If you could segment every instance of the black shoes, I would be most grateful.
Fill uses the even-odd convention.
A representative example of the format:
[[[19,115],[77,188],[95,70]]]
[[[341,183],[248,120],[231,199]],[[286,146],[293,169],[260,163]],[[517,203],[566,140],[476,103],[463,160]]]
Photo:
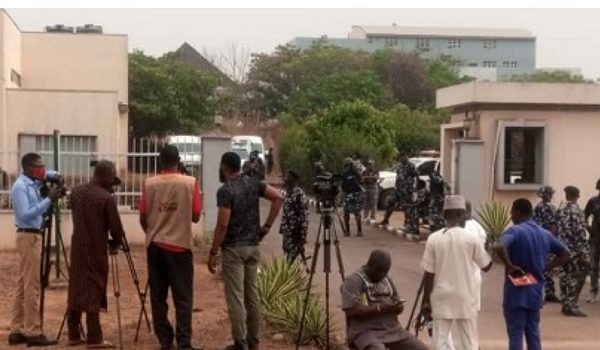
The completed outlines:
[[[25,344],[27,341],[27,339],[23,334],[19,333],[10,333],[8,339],[8,344],[12,346],[15,345]]]
[[[52,340],[48,339],[44,334],[36,336],[30,337],[26,337],[26,342],[28,347],[35,346],[50,346],[59,344],[56,340]]]
[[[563,309],[562,312],[565,316],[578,317],[587,317],[587,314],[586,314],[579,310],[578,309],[574,310],[567,309]]]
[[[546,295],[545,300],[546,302],[551,303],[560,303],[563,301],[555,295],[553,294],[548,294],[550,295]]]

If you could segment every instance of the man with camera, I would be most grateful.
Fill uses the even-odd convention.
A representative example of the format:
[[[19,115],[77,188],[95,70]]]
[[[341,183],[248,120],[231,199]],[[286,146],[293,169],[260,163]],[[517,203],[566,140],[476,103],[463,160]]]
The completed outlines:
[[[341,287],[342,295],[342,308],[346,315],[347,325],[347,341],[350,346],[358,350],[424,350],[428,348],[411,334],[403,329],[398,319],[398,315],[402,313],[404,308],[404,300],[400,299],[397,289],[388,275],[391,265],[391,255],[386,251],[377,249],[371,252],[367,264],[354,273],[348,276]]]
[[[82,313],[86,313],[87,334],[86,342],[89,348],[116,348],[113,344],[103,339],[99,313],[107,311],[107,288],[109,267],[108,258],[108,249],[118,249],[121,245],[124,232],[118,211],[115,198],[111,195],[114,185],[119,182],[114,164],[106,160],[101,160],[96,164],[91,182],[74,187],[71,192],[70,199],[72,213],[73,231],[71,246],[71,262],[69,274],[68,299],[68,327],[69,345],[73,346],[84,343],[80,329]],[[108,240],[109,233],[112,240]]]
[[[9,345],[16,345],[25,343],[31,346],[41,346],[56,345],[55,341],[49,340],[43,333],[39,308],[40,281],[41,275],[40,270],[42,235],[44,228],[44,216],[55,202],[64,194],[62,186],[55,186],[48,191],[46,199],[41,197],[40,190],[43,181],[63,182],[60,176],[56,171],[46,171],[43,159],[36,153],[27,153],[21,158],[22,173],[14,183],[11,193],[11,200],[15,215],[15,222],[17,229],[16,245],[19,257],[18,279],[13,301],[12,312],[11,332],[8,341]]]

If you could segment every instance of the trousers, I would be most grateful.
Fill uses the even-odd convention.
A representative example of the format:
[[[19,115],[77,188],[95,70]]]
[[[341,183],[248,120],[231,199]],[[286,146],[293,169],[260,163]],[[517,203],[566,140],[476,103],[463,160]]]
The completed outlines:
[[[86,342],[89,344],[98,344],[102,343],[103,339],[103,335],[101,327],[99,314],[97,311],[92,313],[86,313],[86,321],[87,331]],[[81,340],[82,335],[80,329],[81,322],[82,316],[82,312],[76,311],[69,311],[68,316],[68,336],[70,341],[74,341]]]
[[[39,311],[40,279],[41,245],[42,236],[37,234],[23,233],[17,233],[16,244],[19,257],[18,276],[16,288],[13,301],[12,310],[11,333],[21,333],[26,336],[36,336],[42,334],[41,321]]]
[[[540,333],[539,327],[540,317],[540,309],[511,308],[504,307],[504,314],[509,341],[509,350],[523,350],[523,337],[525,337],[528,350],[541,350]]]
[[[578,305],[579,297],[585,283],[586,273],[583,271],[578,271],[573,267],[574,263],[570,262],[563,266],[563,269],[560,273],[559,278],[560,288],[563,295],[563,310],[572,311],[578,310]]]
[[[597,294],[599,290],[599,279],[600,257],[600,242],[590,241],[590,254],[591,262],[590,271],[591,287],[591,291],[593,294]]]
[[[479,342],[478,335],[477,318],[476,317],[469,319],[433,319],[433,326],[432,349],[435,350],[479,350]]]

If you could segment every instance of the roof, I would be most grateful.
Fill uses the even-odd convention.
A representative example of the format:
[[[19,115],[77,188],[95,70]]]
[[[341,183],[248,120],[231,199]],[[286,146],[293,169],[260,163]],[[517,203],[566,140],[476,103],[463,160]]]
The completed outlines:
[[[390,26],[365,26],[359,25],[351,27],[354,30],[361,30],[368,36],[379,35],[412,36],[441,37],[462,37],[485,38],[529,39],[536,39],[530,31],[523,29],[480,28],[443,27],[413,27],[392,25]]]
[[[559,105],[568,106],[600,106],[600,85],[595,84],[573,83],[529,83],[507,82],[470,82],[437,90],[436,103],[436,108],[456,108],[473,105],[492,104],[550,105],[555,106]]]
[[[196,49],[186,42],[184,42],[175,52],[179,60],[190,65],[198,70],[214,74],[222,78],[224,83],[229,84],[233,84],[233,81],[224,73],[212,63],[199,53]]]

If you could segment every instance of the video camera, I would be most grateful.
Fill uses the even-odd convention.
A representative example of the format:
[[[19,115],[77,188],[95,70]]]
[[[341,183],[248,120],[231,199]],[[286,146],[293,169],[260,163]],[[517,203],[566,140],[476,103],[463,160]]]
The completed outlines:
[[[43,181],[42,186],[40,189],[40,194],[42,198],[46,198],[47,197],[49,192],[54,189],[59,189],[60,195],[61,198],[65,196],[66,196],[68,190],[66,186],[65,185],[64,180],[65,179],[60,176],[52,180],[47,180]]]
[[[319,204],[318,208],[322,210],[325,209],[333,209],[335,206],[335,202],[336,198],[340,191],[339,189],[342,179],[342,175],[333,175],[329,173],[326,173],[315,176],[315,181],[313,184],[313,191],[317,197],[317,201]]]

